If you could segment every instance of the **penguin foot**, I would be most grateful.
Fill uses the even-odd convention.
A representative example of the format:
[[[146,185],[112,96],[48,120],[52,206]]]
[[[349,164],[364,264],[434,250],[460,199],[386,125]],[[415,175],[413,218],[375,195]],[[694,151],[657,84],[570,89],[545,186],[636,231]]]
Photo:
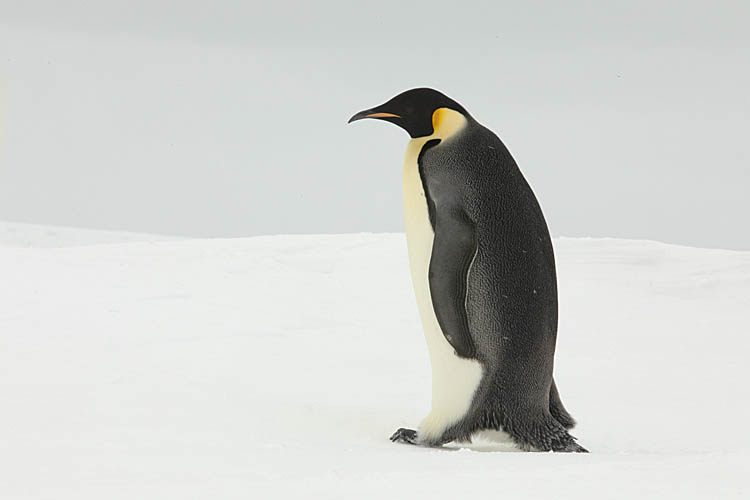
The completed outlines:
[[[390,440],[393,442],[416,445],[418,444],[417,437],[417,431],[410,429],[400,428],[390,436]]]

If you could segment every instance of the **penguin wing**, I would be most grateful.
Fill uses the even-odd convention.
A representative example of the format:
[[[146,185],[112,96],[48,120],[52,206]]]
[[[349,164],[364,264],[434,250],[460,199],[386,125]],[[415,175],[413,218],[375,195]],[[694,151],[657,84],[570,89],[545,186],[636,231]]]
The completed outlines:
[[[435,226],[433,247],[429,267],[429,280],[430,292],[434,310],[439,324],[446,339],[460,357],[473,357],[474,347],[468,324],[468,318],[465,305],[467,290],[467,280],[470,267],[476,251],[477,245],[474,225],[461,208],[455,206],[450,208],[437,209],[435,215]]]

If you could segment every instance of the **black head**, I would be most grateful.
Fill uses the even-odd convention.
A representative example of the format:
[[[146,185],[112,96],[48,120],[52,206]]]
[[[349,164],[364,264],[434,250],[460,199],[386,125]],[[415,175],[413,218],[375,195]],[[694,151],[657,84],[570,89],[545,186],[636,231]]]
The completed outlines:
[[[428,88],[417,88],[403,92],[380,106],[359,112],[349,119],[349,123],[366,118],[373,118],[388,121],[397,125],[407,131],[412,138],[427,136],[433,134],[433,123],[432,118],[435,111],[440,108],[448,108],[459,112],[469,117],[464,108],[454,100],[435,90]]]

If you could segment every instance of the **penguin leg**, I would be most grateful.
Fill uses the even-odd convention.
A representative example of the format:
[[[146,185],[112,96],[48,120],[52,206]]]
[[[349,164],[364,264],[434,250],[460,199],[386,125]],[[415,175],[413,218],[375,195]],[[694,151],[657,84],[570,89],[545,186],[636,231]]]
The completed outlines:
[[[417,431],[412,429],[400,428],[392,434],[390,440],[393,442],[414,445],[419,445]]]
[[[566,410],[562,402],[557,387],[553,378],[549,396],[549,410],[551,415],[566,429],[572,429],[576,424],[575,420]]]

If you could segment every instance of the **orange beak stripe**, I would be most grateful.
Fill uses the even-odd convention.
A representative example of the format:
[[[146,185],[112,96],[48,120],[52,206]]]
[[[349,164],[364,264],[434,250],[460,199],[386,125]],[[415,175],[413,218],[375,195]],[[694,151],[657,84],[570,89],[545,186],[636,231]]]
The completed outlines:
[[[378,112],[380,113],[376,113],[370,114],[365,116],[365,118],[376,118],[395,117],[399,117],[400,119],[400,116],[395,114],[383,112]]]

